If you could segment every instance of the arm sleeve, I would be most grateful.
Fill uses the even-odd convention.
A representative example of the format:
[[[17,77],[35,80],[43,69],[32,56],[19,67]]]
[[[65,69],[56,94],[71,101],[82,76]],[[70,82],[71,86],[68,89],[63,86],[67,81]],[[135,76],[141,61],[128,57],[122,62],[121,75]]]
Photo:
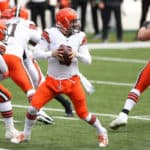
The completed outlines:
[[[30,42],[32,43],[36,43],[34,44],[38,43],[38,42],[41,38],[41,31],[37,29],[37,26],[33,23],[30,21],[28,26],[29,26]]]
[[[91,54],[90,56],[89,50],[87,45],[84,45],[80,46],[79,50],[76,54],[77,59],[82,62],[84,63],[91,64],[92,59],[91,58]]]
[[[48,49],[48,45],[47,41],[46,41],[43,39],[42,38],[34,48],[33,51],[33,58],[36,59],[46,59],[52,56],[52,52],[50,51],[45,51]]]

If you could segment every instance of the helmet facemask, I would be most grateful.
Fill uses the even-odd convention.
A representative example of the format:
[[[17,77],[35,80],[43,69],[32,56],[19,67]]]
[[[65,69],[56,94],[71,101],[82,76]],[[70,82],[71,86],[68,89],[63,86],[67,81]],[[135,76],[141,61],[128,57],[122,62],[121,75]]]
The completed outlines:
[[[81,24],[79,19],[76,19],[69,22],[67,19],[68,25],[67,27],[66,27],[61,24],[56,24],[56,28],[57,26],[63,33],[64,34],[68,36],[73,35],[71,34],[79,33],[80,32]]]
[[[80,32],[81,24],[79,19],[74,19],[76,20],[71,21],[70,28],[72,32],[72,34],[77,33],[79,33]]]

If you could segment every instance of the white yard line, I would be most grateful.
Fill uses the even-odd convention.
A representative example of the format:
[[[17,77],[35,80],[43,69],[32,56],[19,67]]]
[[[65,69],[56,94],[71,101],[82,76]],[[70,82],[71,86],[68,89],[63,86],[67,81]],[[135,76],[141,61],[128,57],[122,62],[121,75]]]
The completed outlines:
[[[150,121],[150,116],[129,116],[130,119],[135,119],[139,120]],[[114,114],[108,114],[98,113],[92,112],[92,113],[98,115],[96,116],[108,117],[115,118],[118,116]],[[56,116],[52,116],[52,118],[60,119],[71,120],[79,120],[79,118],[74,117],[72,118],[68,117]],[[64,112],[64,110],[62,109],[46,108],[43,108],[43,110],[50,111],[60,112]],[[20,109],[24,108],[27,109],[28,107],[29,106],[17,105],[14,104],[13,107],[18,108],[22,108]],[[75,113],[74,110],[73,112]]]
[[[14,123],[19,123],[23,121],[15,120],[14,119]],[[0,119],[0,122],[3,122],[3,119]],[[0,148],[0,150],[1,150],[1,149]]]
[[[109,43],[89,43],[88,46],[90,50],[99,49],[99,50],[102,49],[118,49],[122,50],[134,48],[136,49],[137,48],[150,48],[150,42],[142,42],[136,41],[138,42],[125,42],[117,43],[113,43],[107,42]]]
[[[135,84],[131,83],[124,83],[118,82],[106,81],[102,81],[90,80],[91,83],[95,84],[108,85],[121,86],[127,86],[131,87]]]
[[[131,59],[125,58],[121,58],[107,57],[93,56],[92,55],[92,59],[95,60],[103,61],[116,62],[121,62],[132,63],[136,63],[143,64],[144,62],[144,65],[147,61],[148,60],[136,59]]]

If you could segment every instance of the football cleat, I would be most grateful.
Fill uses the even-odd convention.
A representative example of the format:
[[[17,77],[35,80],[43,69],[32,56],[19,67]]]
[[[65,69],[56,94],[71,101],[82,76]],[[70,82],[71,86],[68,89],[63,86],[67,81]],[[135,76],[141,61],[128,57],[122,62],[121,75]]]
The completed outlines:
[[[67,113],[66,112],[65,117],[73,117],[74,116],[72,112],[71,113]]]
[[[19,131],[13,127],[14,128],[7,129],[5,133],[5,138],[7,139],[11,139],[19,135],[20,131]]]
[[[110,128],[114,130],[118,129],[118,128],[126,125],[127,124],[128,116],[128,115],[122,112],[121,112],[116,119],[111,122],[110,124]]]
[[[42,122],[45,124],[50,124],[51,125],[55,124],[54,120],[49,116],[42,110],[40,110],[37,115],[37,121]]]
[[[98,136],[99,143],[99,147],[106,147],[108,144],[108,136],[106,128],[105,131],[101,134]]]
[[[30,137],[26,137],[24,133],[25,132],[21,132],[18,136],[15,137],[10,140],[11,143],[18,144],[24,142],[28,142],[30,139]]]

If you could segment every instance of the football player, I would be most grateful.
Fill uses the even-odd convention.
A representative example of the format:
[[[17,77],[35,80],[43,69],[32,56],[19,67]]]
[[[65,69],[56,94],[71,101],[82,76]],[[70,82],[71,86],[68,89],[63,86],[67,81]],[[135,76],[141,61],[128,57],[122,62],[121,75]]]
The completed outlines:
[[[37,88],[37,87],[44,79],[41,71],[38,65],[35,61],[36,60],[27,59],[26,51],[28,43],[36,43],[40,40],[41,36],[42,35],[38,32],[34,23],[28,20],[28,14],[29,16],[27,9],[18,7],[19,8],[14,7],[16,8],[12,8],[12,12],[11,12],[15,17],[7,21],[6,23],[8,27],[8,31],[7,36],[6,36],[4,41],[7,46],[6,47],[6,53],[8,53],[4,55],[4,58],[7,59],[6,62],[9,63],[9,68],[11,71],[10,76],[14,82],[22,88],[24,92],[28,92],[33,87]],[[72,109],[70,102],[60,95],[54,98],[61,103],[64,106],[65,110],[66,116],[70,117],[73,116]],[[44,112],[40,110],[39,114],[37,119],[47,124],[53,124],[53,120],[52,118],[47,116]],[[24,76],[20,77],[16,76],[15,75],[16,70],[17,72],[22,71],[23,74],[24,72]],[[11,65],[14,63],[11,61],[16,61],[14,58],[14,56],[20,59],[15,64],[20,64],[19,66]],[[28,72],[26,72],[26,67],[28,70]],[[31,95],[34,93],[33,88],[32,91],[33,92]],[[7,57],[12,57],[10,61],[10,58]],[[30,76],[28,74],[29,72]]]
[[[28,49],[27,48],[23,57],[24,63],[28,71],[29,72],[33,82],[34,86],[35,87],[37,88],[45,79],[45,78],[36,60],[34,59],[33,58],[31,50]],[[71,103],[65,98],[61,95],[57,95],[55,98],[65,109],[65,116],[68,117],[73,117],[73,113]],[[41,118],[42,116],[40,115],[36,118],[40,121],[44,122],[45,121]],[[46,120],[45,123],[47,123]]]
[[[119,114],[117,118],[110,123],[110,128],[113,129],[117,129],[122,126],[124,126],[126,125],[128,120],[128,116],[129,112],[133,109],[136,104],[138,103],[140,95],[150,86],[150,77],[149,79],[150,73],[150,62],[148,62],[144,68],[141,71],[138,76],[134,86],[129,92],[123,108],[121,112]],[[138,40],[145,41],[150,40],[150,21],[146,21],[140,29],[139,28],[138,34],[137,36]]]
[[[5,49],[5,54],[4,52],[3,57],[8,67],[9,73],[9,77],[25,92],[29,100],[29,102],[31,98],[35,91],[32,80],[31,80],[30,76],[25,67],[23,61],[23,57],[24,49],[26,48],[27,44],[30,39],[35,41],[40,39],[40,35],[36,34],[36,31],[33,30],[34,26],[32,22],[24,19],[28,19],[28,11],[24,8],[20,8],[20,10],[19,11],[16,7],[12,9],[11,13],[15,15],[16,13],[18,16],[5,21],[5,23],[7,27],[7,32],[5,32],[5,36],[3,40],[3,43],[1,43],[0,47]],[[45,120],[47,120],[48,123],[52,124],[53,120],[52,118],[47,115],[42,111],[40,111],[42,114],[42,118]],[[45,118],[43,118],[44,114],[45,116]]]
[[[26,115],[24,131],[20,135],[15,138],[11,139],[11,142],[15,143],[19,143],[25,141],[29,141],[30,139],[32,127],[36,120],[37,113],[40,109],[42,107],[60,93],[65,94],[70,98],[74,106],[76,112],[79,117],[80,118],[85,121],[92,126],[96,128],[97,132],[99,147],[106,147],[108,144],[108,138],[107,131],[101,124],[98,118],[93,114],[88,111],[86,100],[86,95],[80,81],[78,63],[80,61],[87,64],[91,64],[91,56],[89,50],[87,46],[87,42],[85,33],[80,31],[80,21],[79,23],[77,12],[70,8],[65,8],[60,10],[56,14],[56,27],[50,28],[44,30],[41,39],[35,47],[34,50],[34,58],[39,59],[44,58],[48,60],[48,67],[46,80],[39,86],[35,94],[32,98],[31,104]],[[71,64],[68,66],[59,62],[59,60],[62,56],[62,51],[57,50],[61,44],[65,44],[73,48],[69,58],[72,60]]]
[[[11,101],[12,96],[10,92],[2,85],[0,83],[0,111],[1,115],[4,120],[5,128],[6,128],[5,137],[6,139],[10,139],[18,135],[19,133],[19,131],[15,129],[14,124],[13,117],[13,113]],[[3,55],[5,51],[5,47],[0,47],[0,71],[1,77],[2,75],[4,79],[5,78],[9,75],[8,68],[2,56]],[[7,28],[1,21],[0,24],[0,41],[2,41],[4,39],[4,35]]]

